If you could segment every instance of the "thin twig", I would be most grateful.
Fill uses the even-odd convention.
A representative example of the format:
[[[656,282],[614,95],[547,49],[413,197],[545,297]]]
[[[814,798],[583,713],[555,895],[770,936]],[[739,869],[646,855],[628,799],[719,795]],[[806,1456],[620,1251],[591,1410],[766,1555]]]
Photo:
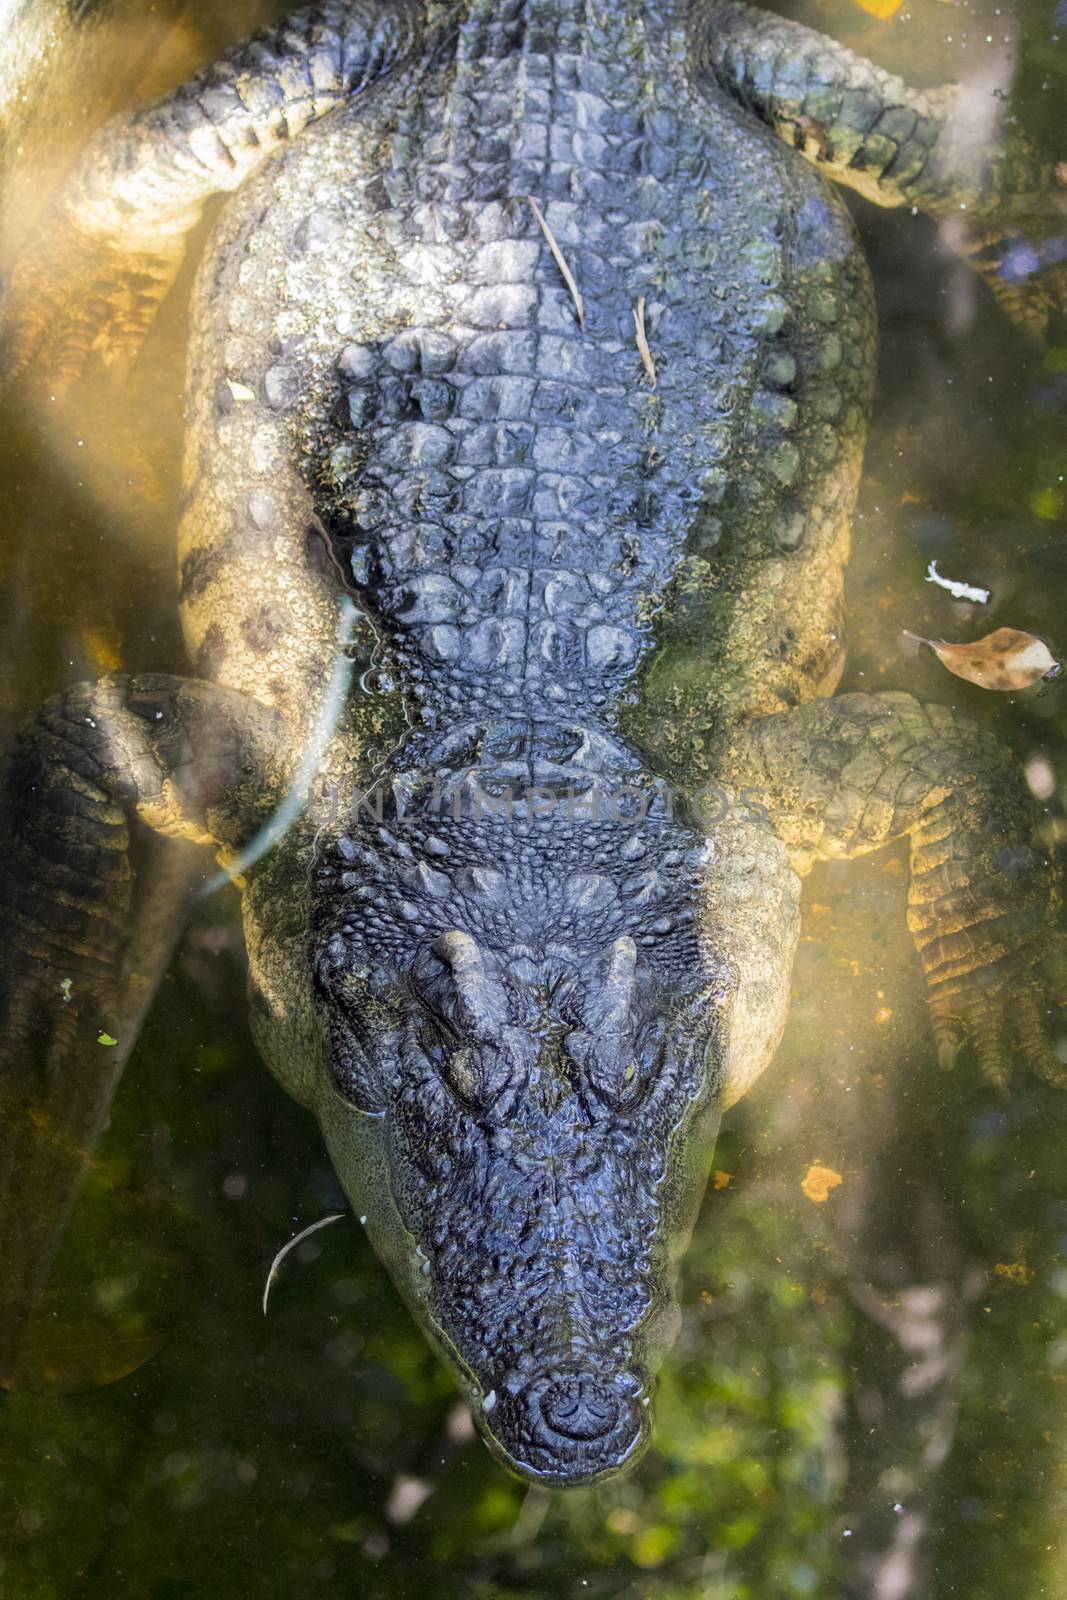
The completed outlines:
[[[581,294],[570,268],[534,196],[528,196],[529,203],[548,243],[554,258],[576,307],[580,330],[584,333],[585,329],[584,308]]]
[[[644,316],[646,299],[642,294],[633,310],[637,347],[646,373],[654,390],[656,386],[657,378],[655,365],[647,339]]]
[[[360,593],[352,584],[349,576],[341,565],[329,533],[321,519],[316,513],[312,512],[309,517],[309,529],[319,535],[323,543],[326,555],[332,566],[342,590],[357,600],[361,599]]]
[[[281,1264],[288,1253],[314,1232],[342,1218],[346,1213],[335,1213],[320,1219],[303,1230],[286,1243],[277,1253],[271,1265],[265,1285],[262,1300],[263,1313],[266,1315],[270,1291]]]

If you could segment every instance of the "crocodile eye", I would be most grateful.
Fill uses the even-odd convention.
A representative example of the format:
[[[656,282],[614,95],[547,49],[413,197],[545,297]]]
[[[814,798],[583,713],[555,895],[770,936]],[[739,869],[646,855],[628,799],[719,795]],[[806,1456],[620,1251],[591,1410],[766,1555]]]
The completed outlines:
[[[514,1064],[510,1061],[507,1051],[494,1045],[475,1042],[452,1049],[442,1067],[442,1077],[453,1095],[477,1117],[493,1116],[495,1108],[509,1089],[517,1088],[518,1078]]]
[[[385,1112],[387,1102],[380,1063],[390,1055],[401,1019],[389,996],[375,990],[366,973],[349,970],[343,965],[344,945],[332,949],[316,964],[315,977],[326,1034],[331,1077],[338,1094],[356,1110],[375,1115]]]
[[[631,1058],[617,1077],[603,1089],[598,1089],[602,1096],[620,1110],[629,1110],[635,1108],[644,1099],[648,1086],[648,1076],[641,1071],[640,1064],[637,1059]],[[615,1064],[619,1064],[618,1057]]]
[[[567,1036],[566,1052],[578,1069],[579,1084],[585,1084],[603,1104],[615,1110],[628,1111],[639,1105],[647,1093],[650,1077],[629,1039],[610,1035],[595,1035],[582,1030],[576,1030]]]
[[[591,1081],[595,1091],[604,1103],[620,1111],[634,1110],[645,1098],[648,1085],[637,1060],[631,1058],[619,1073],[622,1058],[616,1057],[613,1064],[614,1070],[604,1075],[592,1075]]]
[[[329,1031],[330,1069],[334,1086],[345,1101],[355,1109],[370,1115],[384,1114],[387,1102],[381,1077],[376,1061],[357,1031],[350,1027],[344,1015],[334,1015]]]

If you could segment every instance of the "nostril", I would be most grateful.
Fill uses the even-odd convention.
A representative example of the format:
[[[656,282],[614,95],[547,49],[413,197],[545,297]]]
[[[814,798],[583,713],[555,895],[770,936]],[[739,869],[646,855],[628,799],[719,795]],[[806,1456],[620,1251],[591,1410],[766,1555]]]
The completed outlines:
[[[619,1416],[619,1405],[615,1396],[596,1378],[586,1375],[576,1374],[558,1381],[545,1392],[541,1400],[541,1413],[546,1426],[558,1435],[586,1442],[598,1439],[613,1431]]]
[[[511,1465],[532,1480],[561,1486],[585,1483],[626,1470],[638,1459],[649,1440],[651,1416],[643,1380],[632,1371],[570,1366],[555,1363],[529,1378],[516,1371],[498,1375],[490,1414],[484,1416],[484,1430],[492,1445]]]

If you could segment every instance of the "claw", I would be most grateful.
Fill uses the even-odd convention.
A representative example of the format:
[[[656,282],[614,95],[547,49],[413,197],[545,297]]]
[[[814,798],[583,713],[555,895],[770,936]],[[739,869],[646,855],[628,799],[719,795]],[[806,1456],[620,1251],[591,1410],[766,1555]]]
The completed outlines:
[[[1051,1086],[1067,1090],[1067,1067],[1059,1059],[1050,1038],[1048,1024],[1049,1010],[1042,1007],[1034,992],[1018,995],[1013,1007],[1013,1019],[1018,1040],[1027,1064],[1034,1073]]]
[[[942,1071],[952,1071],[955,1067],[960,1051],[965,1041],[964,1029],[956,1017],[939,1015],[935,1011],[933,1017],[933,1030],[937,1049],[938,1063]]]
[[[113,393],[122,393],[128,384],[131,370],[136,354],[136,347],[123,346],[109,354],[105,361],[108,379]]]
[[[106,368],[117,356],[128,363],[136,357],[177,274],[183,258],[179,240],[172,252],[123,250],[111,242],[89,236],[58,214],[51,231],[37,247],[28,249],[16,263],[0,295],[7,336],[0,357],[0,382],[11,381],[29,373],[60,399],[80,377],[95,351]]]
[[[1059,1059],[1053,1047],[1046,1042],[1040,1050],[1027,1056],[1028,1064],[1033,1072],[1044,1082],[1050,1086],[1062,1090],[1067,1090],[1067,1067]]]
[[[938,1043],[938,1064],[942,1071],[949,1072],[955,1069],[960,1047],[958,1041],[944,1039]]]
[[[1011,1064],[1010,1055],[1003,1032],[998,1023],[987,1022],[975,1039],[975,1050],[980,1071],[1004,1102],[1010,1099]]]

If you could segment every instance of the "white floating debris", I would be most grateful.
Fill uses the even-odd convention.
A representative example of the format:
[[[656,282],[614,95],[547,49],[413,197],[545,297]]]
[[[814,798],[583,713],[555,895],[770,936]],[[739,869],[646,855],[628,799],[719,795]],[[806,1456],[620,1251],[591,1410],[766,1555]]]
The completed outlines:
[[[235,401],[244,402],[254,401],[256,397],[255,391],[246,385],[227,378],[226,383],[232,397]]]
[[[495,1389],[488,1392],[484,1397],[482,1404],[483,1413],[489,1414],[495,1407],[497,1402],[497,1397]]]
[[[395,1480],[384,1509],[386,1520],[395,1524],[404,1524],[410,1521],[423,1503],[433,1491],[433,1484],[417,1477],[400,1474]]]
[[[473,1439],[475,1435],[474,1421],[469,1408],[460,1401],[452,1409],[446,1417],[445,1432],[450,1441],[457,1444],[465,1443]]]
[[[938,572],[936,560],[930,560],[927,570],[926,581],[934,583],[949,592],[954,599],[967,600],[980,604],[987,604],[990,598],[990,590],[963,582],[946,578]]]
[[[343,1217],[345,1213],[335,1213],[320,1219],[300,1232],[279,1250],[271,1265],[265,1285],[262,1300],[263,1312],[266,1316],[269,1295],[271,1288],[280,1268],[281,1263],[288,1254],[292,1250],[311,1234]]]
[[[1032,794],[1040,801],[1049,800],[1056,789],[1055,773],[1048,759],[1042,755],[1035,755],[1027,763],[1025,767],[1026,780]]]

